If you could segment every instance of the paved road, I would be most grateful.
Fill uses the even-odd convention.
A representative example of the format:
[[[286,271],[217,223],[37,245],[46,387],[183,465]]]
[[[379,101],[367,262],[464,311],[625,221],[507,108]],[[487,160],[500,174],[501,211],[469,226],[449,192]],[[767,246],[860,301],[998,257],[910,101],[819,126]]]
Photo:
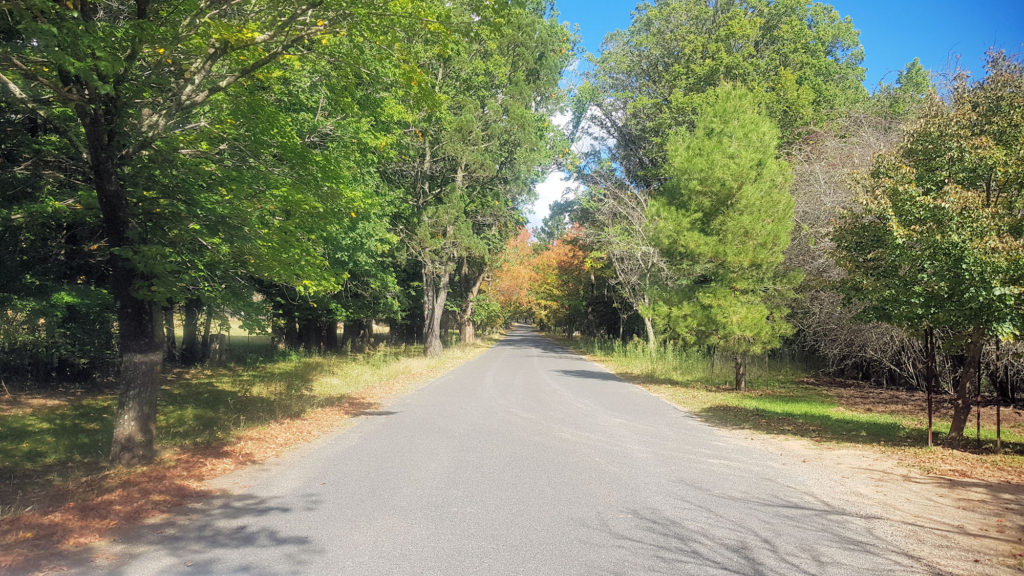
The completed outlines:
[[[131,575],[162,574],[540,575],[741,574],[758,575],[919,574],[917,564],[874,533],[872,520],[845,514],[837,506],[810,497],[797,476],[766,452],[738,442],[524,328],[518,328],[490,351],[349,429],[275,461],[222,479],[226,494],[192,506],[172,520],[122,535],[122,545],[111,550],[119,559],[76,571]]]

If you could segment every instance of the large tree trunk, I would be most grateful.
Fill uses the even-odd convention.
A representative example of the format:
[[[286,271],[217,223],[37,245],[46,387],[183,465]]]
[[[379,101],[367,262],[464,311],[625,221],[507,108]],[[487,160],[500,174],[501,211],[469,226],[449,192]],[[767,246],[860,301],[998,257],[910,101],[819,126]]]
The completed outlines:
[[[155,455],[157,396],[162,383],[160,371],[164,353],[163,336],[160,307],[153,302],[143,301],[133,296],[122,293],[118,300],[119,341],[121,354],[120,387],[110,459],[114,464],[133,465],[151,461]]]
[[[738,354],[734,356],[735,380],[735,389],[741,392],[745,391],[746,383],[746,377],[745,360],[742,355]]]
[[[979,362],[984,346],[985,336],[983,331],[977,330],[971,336],[965,347],[966,351],[965,361],[955,390],[955,396],[953,404],[953,415],[949,433],[946,438],[945,443],[952,446],[957,446],[964,441],[963,433],[971,412],[971,391],[978,376]]]
[[[155,456],[157,397],[162,381],[160,370],[164,354],[164,336],[160,305],[137,298],[136,283],[145,280],[131,262],[121,255],[120,248],[130,247],[128,211],[128,200],[119,177],[114,152],[118,132],[108,123],[108,116],[116,116],[117,112],[112,106],[88,107],[84,105],[76,111],[85,129],[93,181],[108,243],[112,249],[109,259],[111,289],[117,308],[119,350],[121,358],[118,402],[111,448],[110,459],[114,464],[130,465],[148,462]]]
[[[184,365],[194,365],[201,361],[202,354],[201,343],[199,331],[199,319],[202,308],[202,304],[200,300],[196,298],[189,298],[184,305],[184,313],[182,345],[180,358]]]
[[[464,344],[473,344],[475,341],[475,328],[472,316],[473,312],[474,300],[478,294],[486,273],[486,266],[474,278],[465,296],[465,300],[460,309],[457,321],[459,332],[460,342]],[[468,267],[464,262],[463,266],[464,274],[468,274]]]
[[[435,267],[424,264],[423,278],[424,300],[424,315],[425,319],[424,332],[424,354],[429,357],[439,355],[443,350],[443,345],[441,339],[441,323],[449,288],[450,274],[446,265]],[[441,273],[434,274],[438,268]]]

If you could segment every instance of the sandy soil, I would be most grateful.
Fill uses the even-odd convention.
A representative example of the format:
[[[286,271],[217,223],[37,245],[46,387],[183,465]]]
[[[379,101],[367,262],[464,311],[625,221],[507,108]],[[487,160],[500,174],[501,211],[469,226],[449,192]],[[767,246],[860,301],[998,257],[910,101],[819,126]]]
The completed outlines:
[[[875,522],[877,531],[894,544],[923,559],[936,574],[1009,576],[1024,574],[1024,484],[984,481],[918,473],[887,450],[833,445],[736,430],[723,430],[741,441],[756,444],[778,455],[785,465],[794,467],[815,496]]]

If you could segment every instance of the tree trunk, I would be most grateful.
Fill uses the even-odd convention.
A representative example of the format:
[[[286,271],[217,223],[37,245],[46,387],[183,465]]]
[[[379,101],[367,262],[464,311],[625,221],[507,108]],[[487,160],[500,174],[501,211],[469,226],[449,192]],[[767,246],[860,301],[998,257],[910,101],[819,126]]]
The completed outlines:
[[[983,331],[977,330],[971,336],[965,347],[966,355],[955,391],[955,397],[953,403],[953,416],[949,432],[944,443],[955,447],[964,441],[963,433],[969,418],[972,406],[971,397],[971,389],[978,376],[978,364],[983,350],[985,337]]]
[[[657,343],[651,319],[647,315],[642,315],[646,333],[647,341],[648,346],[650,350],[655,350],[657,346]]]
[[[354,345],[360,330],[360,320],[346,320],[343,324],[343,332],[340,347],[347,351],[352,351]]]
[[[131,295],[131,289],[122,291],[118,300],[119,341],[121,353],[120,388],[110,458],[113,463],[121,465],[134,465],[151,461],[155,455],[157,397],[162,381],[160,370],[164,353],[164,346],[160,307],[154,303],[138,299]]]
[[[324,346],[326,351],[335,352],[339,349],[338,332],[338,320],[335,318],[325,322],[324,329]]]
[[[746,379],[745,360],[742,355],[734,355],[735,377],[735,389],[741,392],[745,391],[746,383]]]
[[[440,266],[441,271],[435,279],[433,268],[425,264],[423,273],[424,301],[424,315],[425,319],[424,332],[424,354],[429,357],[440,355],[443,350],[441,338],[441,322],[449,287],[450,275],[445,265]]]
[[[999,402],[1013,402],[1013,391],[1009,381],[1008,367],[1008,363],[1003,360],[1001,348],[1001,340],[997,338],[995,342],[995,352],[994,359],[989,368],[987,376],[990,382],[992,382],[997,394]]]
[[[202,307],[200,299],[194,298],[189,298],[184,305],[184,315],[182,344],[180,357],[181,361],[184,365],[195,365],[200,361],[202,356],[201,343],[199,333],[199,318]]]
[[[155,456],[157,398],[162,380],[160,373],[164,352],[164,336],[160,306],[136,297],[136,284],[146,280],[128,259],[120,255],[120,248],[130,247],[127,195],[118,174],[117,149],[118,129],[111,126],[109,119],[118,116],[119,111],[112,98],[109,102],[82,104],[76,107],[76,113],[84,128],[93,183],[103,220],[104,233],[112,250],[109,259],[111,292],[117,308],[119,350],[121,358],[118,403],[115,419],[110,458],[114,464],[129,465],[148,462]]]
[[[210,358],[211,336],[212,314],[212,310],[210,306],[207,306],[205,312],[204,328],[201,343],[201,353],[200,358],[202,362],[206,362]]]
[[[169,362],[175,362],[178,358],[178,354],[175,331],[174,318],[174,307],[173,304],[163,308],[165,339],[166,344],[165,349],[165,360]]]
[[[300,339],[297,320],[294,315],[290,314],[285,316],[284,331],[284,341],[285,349],[292,350],[298,349],[300,345]]]
[[[362,324],[361,341],[362,339],[364,349],[370,349],[373,344],[374,328],[372,317],[371,319],[364,319]]]
[[[464,344],[473,344],[475,341],[475,328],[472,317],[473,312],[474,300],[478,294],[486,273],[486,266],[476,276],[466,295],[466,299],[460,310],[457,322],[459,331],[460,342]],[[468,273],[468,268],[464,263],[464,273]]]
[[[655,333],[653,328],[653,324],[650,315],[650,302],[647,294],[646,293],[642,295],[642,301],[643,307],[640,313],[644,323],[648,346],[650,350],[655,350],[657,345]]]
[[[307,318],[302,321],[300,325],[300,337],[302,344],[302,348],[308,352],[313,353],[318,351],[320,341],[317,321],[311,318]]]

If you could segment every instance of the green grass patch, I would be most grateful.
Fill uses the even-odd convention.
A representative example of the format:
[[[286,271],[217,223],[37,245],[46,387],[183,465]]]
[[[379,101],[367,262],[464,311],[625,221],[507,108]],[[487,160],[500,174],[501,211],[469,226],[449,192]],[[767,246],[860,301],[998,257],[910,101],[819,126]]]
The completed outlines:
[[[846,408],[828,387],[815,383],[806,369],[791,361],[768,358],[748,359],[747,391],[734,391],[732,365],[728,359],[711,357],[696,351],[675,349],[670,346],[652,352],[641,342],[624,343],[605,340],[562,341],[594,358],[625,379],[642,385],[654,393],[716,424],[773,434],[804,437],[820,441],[910,447],[927,445],[927,422],[923,407],[919,413],[884,413]],[[1024,436],[1003,428],[1002,433],[1002,449],[1009,454],[1024,454]],[[981,430],[981,450],[995,450],[996,429],[990,426]],[[949,429],[949,421],[939,418],[934,421],[935,438],[941,438]],[[967,431],[970,439],[975,437],[972,419]]]

